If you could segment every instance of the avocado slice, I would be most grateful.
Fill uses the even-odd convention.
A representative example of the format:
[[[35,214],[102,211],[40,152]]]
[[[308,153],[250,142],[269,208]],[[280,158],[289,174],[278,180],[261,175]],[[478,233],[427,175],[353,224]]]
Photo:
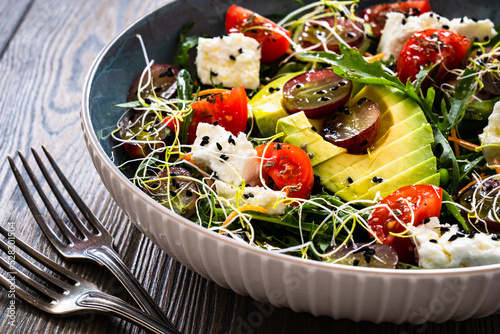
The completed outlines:
[[[375,145],[375,149],[369,154],[340,154],[314,167],[314,171],[322,180],[322,184],[329,189],[330,189],[325,182],[333,176],[358,163],[364,166],[358,165],[358,167],[368,171],[374,170],[391,161],[407,154],[414,150],[418,149],[422,146],[432,143],[434,139],[430,125],[424,124],[415,130],[408,132],[405,131],[406,127],[402,123],[400,126],[391,128]],[[337,191],[332,188],[331,191]],[[375,160],[377,162],[374,166]]]
[[[281,102],[282,98],[282,90],[285,83],[302,72],[298,72],[296,73],[288,74],[273,81],[268,84],[255,95],[252,98],[249,103],[252,109],[252,110],[256,124],[263,137],[269,137],[276,134],[276,123],[281,118],[290,116],[282,106]]]
[[[373,200],[379,191],[382,198],[383,198],[401,187],[418,183],[427,179],[435,181],[436,180],[435,175],[437,173],[436,162],[436,157],[433,157],[409,169],[402,173],[371,188],[368,192],[361,196],[357,196],[354,192],[349,194],[345,193],[341,198],[347,201],[356,200]]]
[[[416,183],[417,184],[424,184],[438,186],[440,185],[440,175],[438,171],[437,173],[430,176]]]
[[[377,169],[370,173],[365,170],[359,170],[354,166],[348,169],[353,176],[344,176],[348,174],[342,173],[341,178],[334,176],[326,182],[332,182],[339,190],[335,191],[337,196],[342,198],[350,196],[348,195],[344,196],[344,193],[353,193],[360,196],[368,192],[370,188],[388,180],[397,175],[404,172],[419,163],[434,157],[430,144],[420,148],[389,163],[384,166]]]
[[[314,166],[339,154],[347,152],[345,148],[339,147],[329,142],[324,140],[322,136],[315,132],[310,128],[297,132],[290,135],[285,138],[283,142],[291,144],[301,147],[309,155],[312,166]]]
[[[349,177],[355,182],[361,177],[365,176],[371,172],[409,153],[408,150],[400,149],[395,148],[402,144],[397,144],[398,140],[406,136],[408,133],[416,130],[423,126],[427,122],[424,115],[421,113],[417,113],[412,116],[399,123],[396,124],[390,128],[388,135],[376,143],[373,156],[360,160],[352,165],[332,176],[329,179],[343,180]],[[432,142],[433,137],[428,135],[415,141],[415,145],[412,149],[418,149],[423,146]],[[394,152],[390,152],[390,150],[398,150]],[[390,146],[389,149],[385,147]]]

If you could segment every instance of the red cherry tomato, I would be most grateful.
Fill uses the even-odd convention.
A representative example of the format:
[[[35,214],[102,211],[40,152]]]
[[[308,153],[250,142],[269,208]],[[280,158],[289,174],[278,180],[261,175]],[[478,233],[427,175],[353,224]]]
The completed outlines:
[[[163,124],[164,122],[170,129],[173,133],[180,131],[180,126],[181,128],[182,121],[174,117],[170,116],[166,116],[163,120]]]
[[[413,222],[414,226],[423,222],[426,218],[439,216],[442,203],[442,189],[431,185],[409,185],[401,188],[384,198],[376,208],[371,213],[368,220],[368,224],[382,243],[392,246],[396,251],[400,260],[407,263],[414,262],[414,247],[409,237],[399,237],[389,234],[404,232],[407,228],[400,223],[394,216],[396,216],[403,224],[408,225]]]
[[[372,29],[373,34],[380,37],[383,29],[387,20],[386,15],[389,12],[397,12],[406,14],[412,16],[417,16],[423,13],[431,11],[431,9],[429,1],[416,0],[412,1],[373,5],[367,8],[362,11],[362,16],[366,23],[369,23]]]
[[[236,5],[232,5],[227,11],[225,25],[227,33],[243,33],[245,36],[253,38],[262,44],[261,53],[261,61],[266,62],[275,60],[282,56],[289,49],[290,43],[286,36],[291,37],[291,32],[285,29],[268,19],[254,12]]]
[[[214,124],[215,122],[222,127],[236,136],[241,132],[245,132],[248,117],[247,96],[244,88],[241,86],[232,89],[230,92],[218,93],[207,98],[192,103],[191,106],[193,110],[193,116],[188,128],[188,144],[192,144],[196,137],[196,131],[199,123],[207,123]]]
[[[436,82],[441,82],[449,70],[458,68],[462,65],[472,41],[459,34],[447,30],[427,29],[416,33],[407,41],[400,54],[397,63],[398,76],[403,83],[406,83],[409,77],[412,81],[416,78],[416,74],[426,66],[433,64],[440,63],[438,71],[436,75]]]
[[[263,166],[263,170],[273,181],[280,190],[288,186],[288,197],[307,198],[310,196],[314,183],[314,178],[313,169],[308,155],[300,148],[294,145],[277,143],[271,144],[263,144],[256,147],[258,155],[264,159]]]

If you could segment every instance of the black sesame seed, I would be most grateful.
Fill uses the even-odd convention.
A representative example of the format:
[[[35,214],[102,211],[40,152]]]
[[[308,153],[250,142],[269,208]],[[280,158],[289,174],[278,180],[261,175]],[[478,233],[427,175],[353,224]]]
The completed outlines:
[[[170,196],[175,197],[176,195],[175,191],[170,190],[172,191],[168,192],[170,193]]]
[[[144,100],[146,104],[150,105],[152,102],[149,98],[145,98]]]
[[[300,83],[299,83],[295,85],[295,88],[298,89],[302,88],[304,85]]]
[[[275,88],[271,87],[269,89],[269,93],[273,93],[275,90]]]
[[[230,55],[229,58],[234,61],[236,60],[236,57],[234,55]]]
[[[243,196],[245,199],[249,199],[249,195],[247,194],[243,194]]]
[[[238,51],[240,54],[244,53],[243,49],[241,48],[240,47]]]
[[[452,235],[449,239],[448,241],[451,242],[457,239],[458,237],[456,234],[454,235]]]
[[[214,77],[218,76],[218,73],[216,72],[210,71],[210,75]]]
[[[311,129],[316,132],[317,132],[317,128],[316,130],[315,126],[311,126]]]
[[[345,81],[342,81],[338,83],[340,86],[344,86],[349,82]]]
[[[349,38],[353,38],[356,37],[356,34],[353,32],[349,32],[345,35]]]
[[[254,196],[254,194],[252,193],[248,193],[248,196],[251,198],[255,197]]]
[[[171,172],[170,175],[174,177],[179,175],[179,174],[175,172]]]
[[[461,238],[466,236],[465,235],[465,234],[460,231],[458,231],[457,230],[456,235]]]
[[[349,176],[347,179],[347,180],[349,183],[353,183],[353,179]]]
[[[360,261],[358,259],[354,259],[353,264],[353,266],[358,266]]]
[[[218,121],[214,121],[213,124],[215,126],[219,125],[218,124]]]
[[[330,90],[335,91],[339,89],[339,86],[334,86],[330,88]]]
[[[162,87],[160,86],[155,88],[154,89],[155,93],[160,93],[162,91]]]
[[[430,222],[430,218],[428,217],[426,217],[423,221],[424,224],[426,224]]]
[[[221,160],[226,161],[230,158],[226,155],[224,154],[221,154],[220,157]]]
[[[328,92],[325,90],[320,90],[318,91],[317,91],[313,94],[325,94]]]
[[[486,42],[490,40],[489,36],[485,36],[484,38],[484,42],[485,40]]]
[[[404,17],[402,20],[402,25],[405,25],[407,21],[406,20]]]
[[[252,139],[251,142],[252,144],[256,146],[257,144],[258,146],[258,141],[256,139]]]
[[[345,107],[343,111],[345,115],[350,115],[350,111],[346,108]]]
[[[276,148],[277,150],[281,150],[283,148],[281,144],[279,143],[277,143]]]
[[[434,239],[430,239],[429,242],[434,243],[438,243],[438,241]]]
[[[367,140],[365,140],[360,143],[360,147],[366,146],[368,144]]]
[[[495,241],[499,240],[498,239],[498,235],[494,234],[492,236],[491,234],[491,239]]]
[[[358,101],[358,105],[360,105],[367,101],[367,98],[363,97],[364,98],[360,98]]]
[[[172,179],[172,184],[174,187],[175,188],[179,188],[180,186],[176,179]]]
[[[228,139],[228,143],[231,144],[236,145],[236,144],[234,139],[231,134]]]
[[[373,182],[376,183],[378,182],[378,177],[374,176],[372,179]]]
[[[331,99],[332,98],[325,96],[323,96],[318,100],[322,101],[327,102],[325,101],[330,101]]]
[[[449,231],[450,229],[446,227],[441,227],[440,230],[441,233]]]
[[[447,25],[442,25],[442,28],[446,30],[449,30],[450,27]]]
[[[473,232],[472,230],[468,236],[468,238],[472,239],[473,237],[474,239],[474,235],[475,236],[477,232],[473,230]]]
[[[172,68],[169,67],[166,71],[160,73],[159,76],[160,78],[165,77],[165,76],[170,77],[174,76],[174,72],[173,72]]]
[[[220,143],[216,142],[216,145],[219,151],[222,150],[222,145]]]
[[[186,189],[185,194],[187,197],[191,197],[193,194],[193,193],[190,189]]]

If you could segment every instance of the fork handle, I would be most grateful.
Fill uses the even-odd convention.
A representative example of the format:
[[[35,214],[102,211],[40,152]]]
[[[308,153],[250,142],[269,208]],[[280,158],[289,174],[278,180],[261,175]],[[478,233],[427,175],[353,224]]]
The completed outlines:
[[[141,311],[135,307],[116,297],[99,291],[92,291],[82,295],[75,301],[79,306],[92,309],[106,314],[110,314],[135,324],[153,333],[164,334],[181,334],[178,330],[159,321],[150,315]]]
[[[174,326],[157,304],[129,269],[123,262],[115,250],[107,246],[102,246],[98,248],[87,249],[88,255],[104,266],[109,269],[112,273],[121,283],[137,303],[142,310],[159,320],[174,328]]]

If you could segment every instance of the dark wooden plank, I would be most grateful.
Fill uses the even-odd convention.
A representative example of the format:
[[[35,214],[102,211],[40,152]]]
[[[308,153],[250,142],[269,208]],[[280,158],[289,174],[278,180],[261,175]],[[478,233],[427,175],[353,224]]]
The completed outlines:
[[[78,112],[83,81],[90,64],[101,48],[126,25],[163,2],[136,0],[81,0],[77,1],[37,0],[26,15],[0,62],[0,106],[0,132],[3,138],[0,147],[0,224],[15,223],[16,235],[76,272],[96,282],[106,291],[130,300],[115,279],[107,272],[92,264],[61,261],[40,231],[28,210],[3,157],[20,149],[27,154],[30,146],[47,145],[69,178],[78,189],[84,199],[114,236],[117,249],[124,260],[178,326],[184,333],[322,333],[327,332],[350,333],[494,333],[499,331],[500,320],[498,316],[442,324],[404,325],[361,323],[314,316],[304,313],[298,314],[288,309],[279,309],[236,294],[200,277],[169,257],[136,229],[112,200],[100,181],[87,154],[80,128]],[[143,332],[124,321],[96,314],[67,318],[57,318],[44,314],[17,300],[15,313],[16,327],[9,325],[8,311],[9,299],[6,291],[0,289],[0,333],[136,333]],[[0,0],[1,8],[12,0]]]
[[[0,60],[2,56],[8,45],[8,44],[12,37],[16,32],[25,15],[29,10],[29,8],[33,0],[5,0],[0,3]]]

